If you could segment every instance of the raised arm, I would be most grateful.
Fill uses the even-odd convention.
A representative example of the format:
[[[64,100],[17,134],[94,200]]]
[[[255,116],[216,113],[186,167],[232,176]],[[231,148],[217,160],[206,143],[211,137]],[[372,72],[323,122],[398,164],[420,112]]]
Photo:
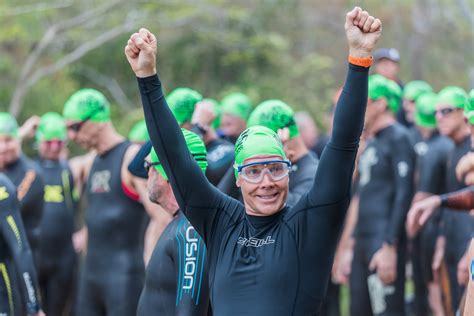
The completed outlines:
[[[142,28],[139,32],[132,35],[125,49],[126,56],[137,77],[147,126],[151,141],[158,155],[172,186],[174,194],[181,209],[186,213],[189,206],[196,208],[213,208],[220,194],[208,181],[189,152],[184,137],[178,124],[167,104],[163,93],[161,83],[156,72],[156,54],[157,46],[155,36],[147,30]]]
[[[37,279],[36,271],[33,264],[33,256],[27,239],[26,234],[20,214],[19,205],[16,199],[16,193],[13,184],[6,182],[4,177],[0,176],[0,232],[2,239],[4,239],[9,248],[14,260],[16,271],[9,271],[8,274],[15,273],[21,277],[19,280],[19,286],[21,290],[22,297],[22,301],[25,305],[28,315],[36,315],[40,312],[39,297],[39,289]]]
[[[345,29],[349,45],[349,65],[346,80],[340,97],[337,103],[334,119],[332,136],[323,153],[320,160],[315,180],[309,196],[314,204],[331,204],[349,198],[350,187],[360,136],[363,129],[368,89],[368,74],[372,51],[381,33],[382,28],[380,20],[371,16],[360,8],[356,7],[346,15]]]

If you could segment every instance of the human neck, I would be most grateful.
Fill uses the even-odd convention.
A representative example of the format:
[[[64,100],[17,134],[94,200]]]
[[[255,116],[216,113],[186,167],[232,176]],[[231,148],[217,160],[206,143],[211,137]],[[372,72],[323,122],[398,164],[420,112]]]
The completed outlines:
[[[392,115],[388,113],[383,113],[379,118],[375,120],[374,124],[371,126],[370,131],[373,135],[384,129],[389,126],[395,123],[395,119]]]
[[[457,129],[450,138],[454,141],[454,143],[458,144],[464,141],[464,139],[468,136],[470,132],[468,128],[465,124],[461,124],[463,125]]]
[[[106,125],[100,136],[100,140],[94,148],[97,152],[100,155],[108,151],[114,147],[118,144],[124,141],[125,139],[124,137],[116,132],[112,125]]]

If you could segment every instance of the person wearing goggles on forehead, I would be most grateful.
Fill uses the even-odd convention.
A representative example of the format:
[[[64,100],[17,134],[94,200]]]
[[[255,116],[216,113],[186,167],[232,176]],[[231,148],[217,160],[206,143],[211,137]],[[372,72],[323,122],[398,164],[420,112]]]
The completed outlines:
[[[132,144],[116,131],[110,119],[110,104],[102,93],[94,89],[81,89],[70,96],[64,105],[63,114],[68,130],[68,138],[88,150],[95,150],[96,154],[90,168],[86,172],[88,176],[84,190],[88,202],[85,212],[85,224],[88,236],[86,255],[81,273],[77,309],[77,315],[131,315],[135,314],[144,279],[143,243],[145,226],[148,219],[146,211],[151,214],[158,212],[156,206],[147,202],[146,188],[142,190],[143,179],[134,176],[128,171],[127,167],[141,146]]]
[[[17,192],[20,203],[20,210],[27,235],[33,254],[35,264],[38,271],[38,249],[40,237],[40,224],[43,212],[43,193],[44,183],[40,168],[31,160],[22,153],[21,146],[21,141],[19,137],[19,128],[16,120],[11,114],[4,112],[0,112],[0,172],[3,172],[14,184],[17,188]]]
[[[208,250],[209,276],[212,309],[216,315],[312,315],[317,314],[327,286],[336,244],[350,199],[351,179],[367,101],[367,81],[372,51],[381,33],[381,22],[357,7],[346,15],[346,33],[350,47],[347,79],[336,110],[332,138],[322,156],[315,179],[311,187],[292,208],[287,206],[288,178],[283,161],[287,160],[280,138],[271,129],[261,126],[250,127],[239,136],[235,146],[237,185],[241,187],[244,204],[227,196],[209,183],[187,148],[184,137],[163,96],[160,80],[156,71],[156,54],[157,44],[155,36],[145,28],[133,34],[126,45],[125,54],[137,78],[150,138],[169,180],[180,209],[202,237]],[[261,167],[251,167],[259,164],[267,166]]]
[[[74,189],[74,181],[71,170],[67,161],[61,158],[67,138],[67,132],[64,120],[58,113],[48,112],[42,116],[36,129],[36,140],[38,147],[39,158],[38,163],[42,171],[45,183],[44,192],[44,212],[41,224],[41,232],[39,266],[38,276],[44,305],[44,309],[47,314],[55,315],[70,314],[65,305],[71,297],[75,286],[74,280],[76,257],[72,241],[72,236],[74,232],[74,222],[77,206],[73,193]]]

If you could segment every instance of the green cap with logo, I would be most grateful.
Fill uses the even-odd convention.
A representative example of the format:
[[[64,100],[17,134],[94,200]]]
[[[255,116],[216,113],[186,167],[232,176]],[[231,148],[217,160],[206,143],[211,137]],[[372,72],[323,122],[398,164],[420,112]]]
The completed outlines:
[[[67,137],[67,131],[65,123],[63,117],[59,114],[55,112],[46,112],[41,118],[36,131],[35,135],[37,142],[47,141],[54,140],[58,140],[65,141]]]
[[[464,112],[464,114],[467,118],[470,124],[474,125],[474,89],[472,89],[469,94],[469,98],[470,98],[469,102],[466,102],[466,106]]]
[[[171,110],[177,121],[180,125],[187,122],[190,122],[193,114],[196,103],[202,100],[202,95],[196,91],[192,89],[188,88],[176,88],[165,98]]]
[[[247,120],[250,114],[252,109],[252,105],[250,100],[245,94],[241,93],[233,93],[228,95],[222,99],[221,104],[222,114],[227,114],[239,117],[240,118],[245,121]]]
[[[7,112],[0,112],[0,135],[5,135],[10,136],[16,138],[18,137],[18,124],[14,116]]]
[[[456,108],[460,108],[464,109],[467,105],[468,101],[468,96],[466,92],[462,88],[455,86],[449,86],[444,88],[438,93],[438,97],[437,104],[447,104],[452,106]]]
[[[72,94],[66,102],[63,109],[63,117],[67,120],[75,120],[80,121],[89,120],[93,122],[106,122],[110,121],[110,107],[109,103],[103,94],[97,90],[89,88],[81,89]]]
[[[141,120],[134,125],[130,131],[128,135],[128,139],[133,142],[147,142],[149,139],[149,137],[147,129],[145,120]]]
[[[387,100],[388,107],[391,111],[395,113],[399,110],[401,102],[402,93],[401,89],[397,83],[382,76],[378,74],[373,75],[369,76],[368,87],[368,97],[374,101],[384,98]]]
[[[432,92],[433,90],[432,88],[427,82],[419,80],[415,80],[410,82],[406,84],[403,90],[403,97],[404,99],[416,102],[417,98],[421,95],[428,92]]]
[[[248,128],[243,132],[241,134],[237,140],[235,146],[235,164],[234,166],[236,179],[238,175],[237,167],[243,164],[245,160],[258,155],[272,155],[281,156],[284,160],[286,157],[282,143],[278,135],[272,130],[264,126],[257,125]]]
[[[185,129],[181,129],[190,153],[196,161],[201,170],[205,173],[207,168],[208,164],[206,156],[207,156],[207,151],[204,143],[199,136],[194,133],[190,131]],[[159,164],[154,166],[154,167],[166,181],[168,178],[161,164]],[[150,154],[152,164],[153,163],[158,163],[160,161],[154,148],[152,148]]]
[[[276,132],[280,129],[285,128],[289,129],[290,138],[293,138],[299,135],[298,127],[294,119],[294,111],[287,104],[280,100],[272,99],[274,100],[267,100],[259,104],[254,110],[251,114],[247,122],[248,127],[259,125],[267,127]]]
[[[414,118],[416,125],[427,128],[435,128],[437,124],[436,119],[436,109],[437,95],[432,92],[427,92],[418,96],[416,100]]]

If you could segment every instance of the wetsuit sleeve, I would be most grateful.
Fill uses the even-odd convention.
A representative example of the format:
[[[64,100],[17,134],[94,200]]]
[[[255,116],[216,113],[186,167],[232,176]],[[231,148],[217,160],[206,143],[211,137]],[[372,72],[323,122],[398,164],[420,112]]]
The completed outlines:
[[[224,175],[217,187],[220,191],[227,195],[231,196],[231,197],[236,199],[240,199],[241,197],[240,189],[236,186],[236,181],[234,173],[234,168],[230,167]]]
[[[332,136],[321,156],[313,185],[309,193],[310,203],[314,205],[329,204],[334,204],[350,197],[350,189],[352,176],[360,137],[364,123],[365,111],[367,104],[368,82],[368,73],[370,69],[349,64],[346,80],[340,97],[337,103],[334,118]]]
[[[145,78],[137,78],[143,106],[146,123],[150,138],[169,180],[180,208],[202,236],[211,231],[211,227],[219,213],[219,206],[223,199],[228,198],[209,183],[207,179],[188,150],[184,137],[178,124],[166,102],[158,75]]]
[[[384,240],[390,244],[395,244],[404,232],[404,225],[407,213],[411,204],[414,188],[413,190],[414,183],[413,179],[415,160],[415,154],[411,145],[410,146],[409,138],[404,135],[401,135],[394,138],[391,143],[392,154],[391,163],[395,192],[392,207],[391,205],[390,217],[386,231]]]
[[[0,233],[8,246],[13,257],[16,269],[20,277],[19,284],[28,315],[33,314],[38,312],[40,308],[39,301],[39,289],[37,280],[36,271],[33,264],[33,256],[27,239],[25,229],[19,211],[19,206],[16,200],[16,191],[11,187],[6,191],[9,196],[7,199],[0,200]]]
[[[469,187],[461,190],[446,194],[440,195],[441,201],[441,206],[453,209],[469,211],[469,210],[474,209],[474,185]]]

